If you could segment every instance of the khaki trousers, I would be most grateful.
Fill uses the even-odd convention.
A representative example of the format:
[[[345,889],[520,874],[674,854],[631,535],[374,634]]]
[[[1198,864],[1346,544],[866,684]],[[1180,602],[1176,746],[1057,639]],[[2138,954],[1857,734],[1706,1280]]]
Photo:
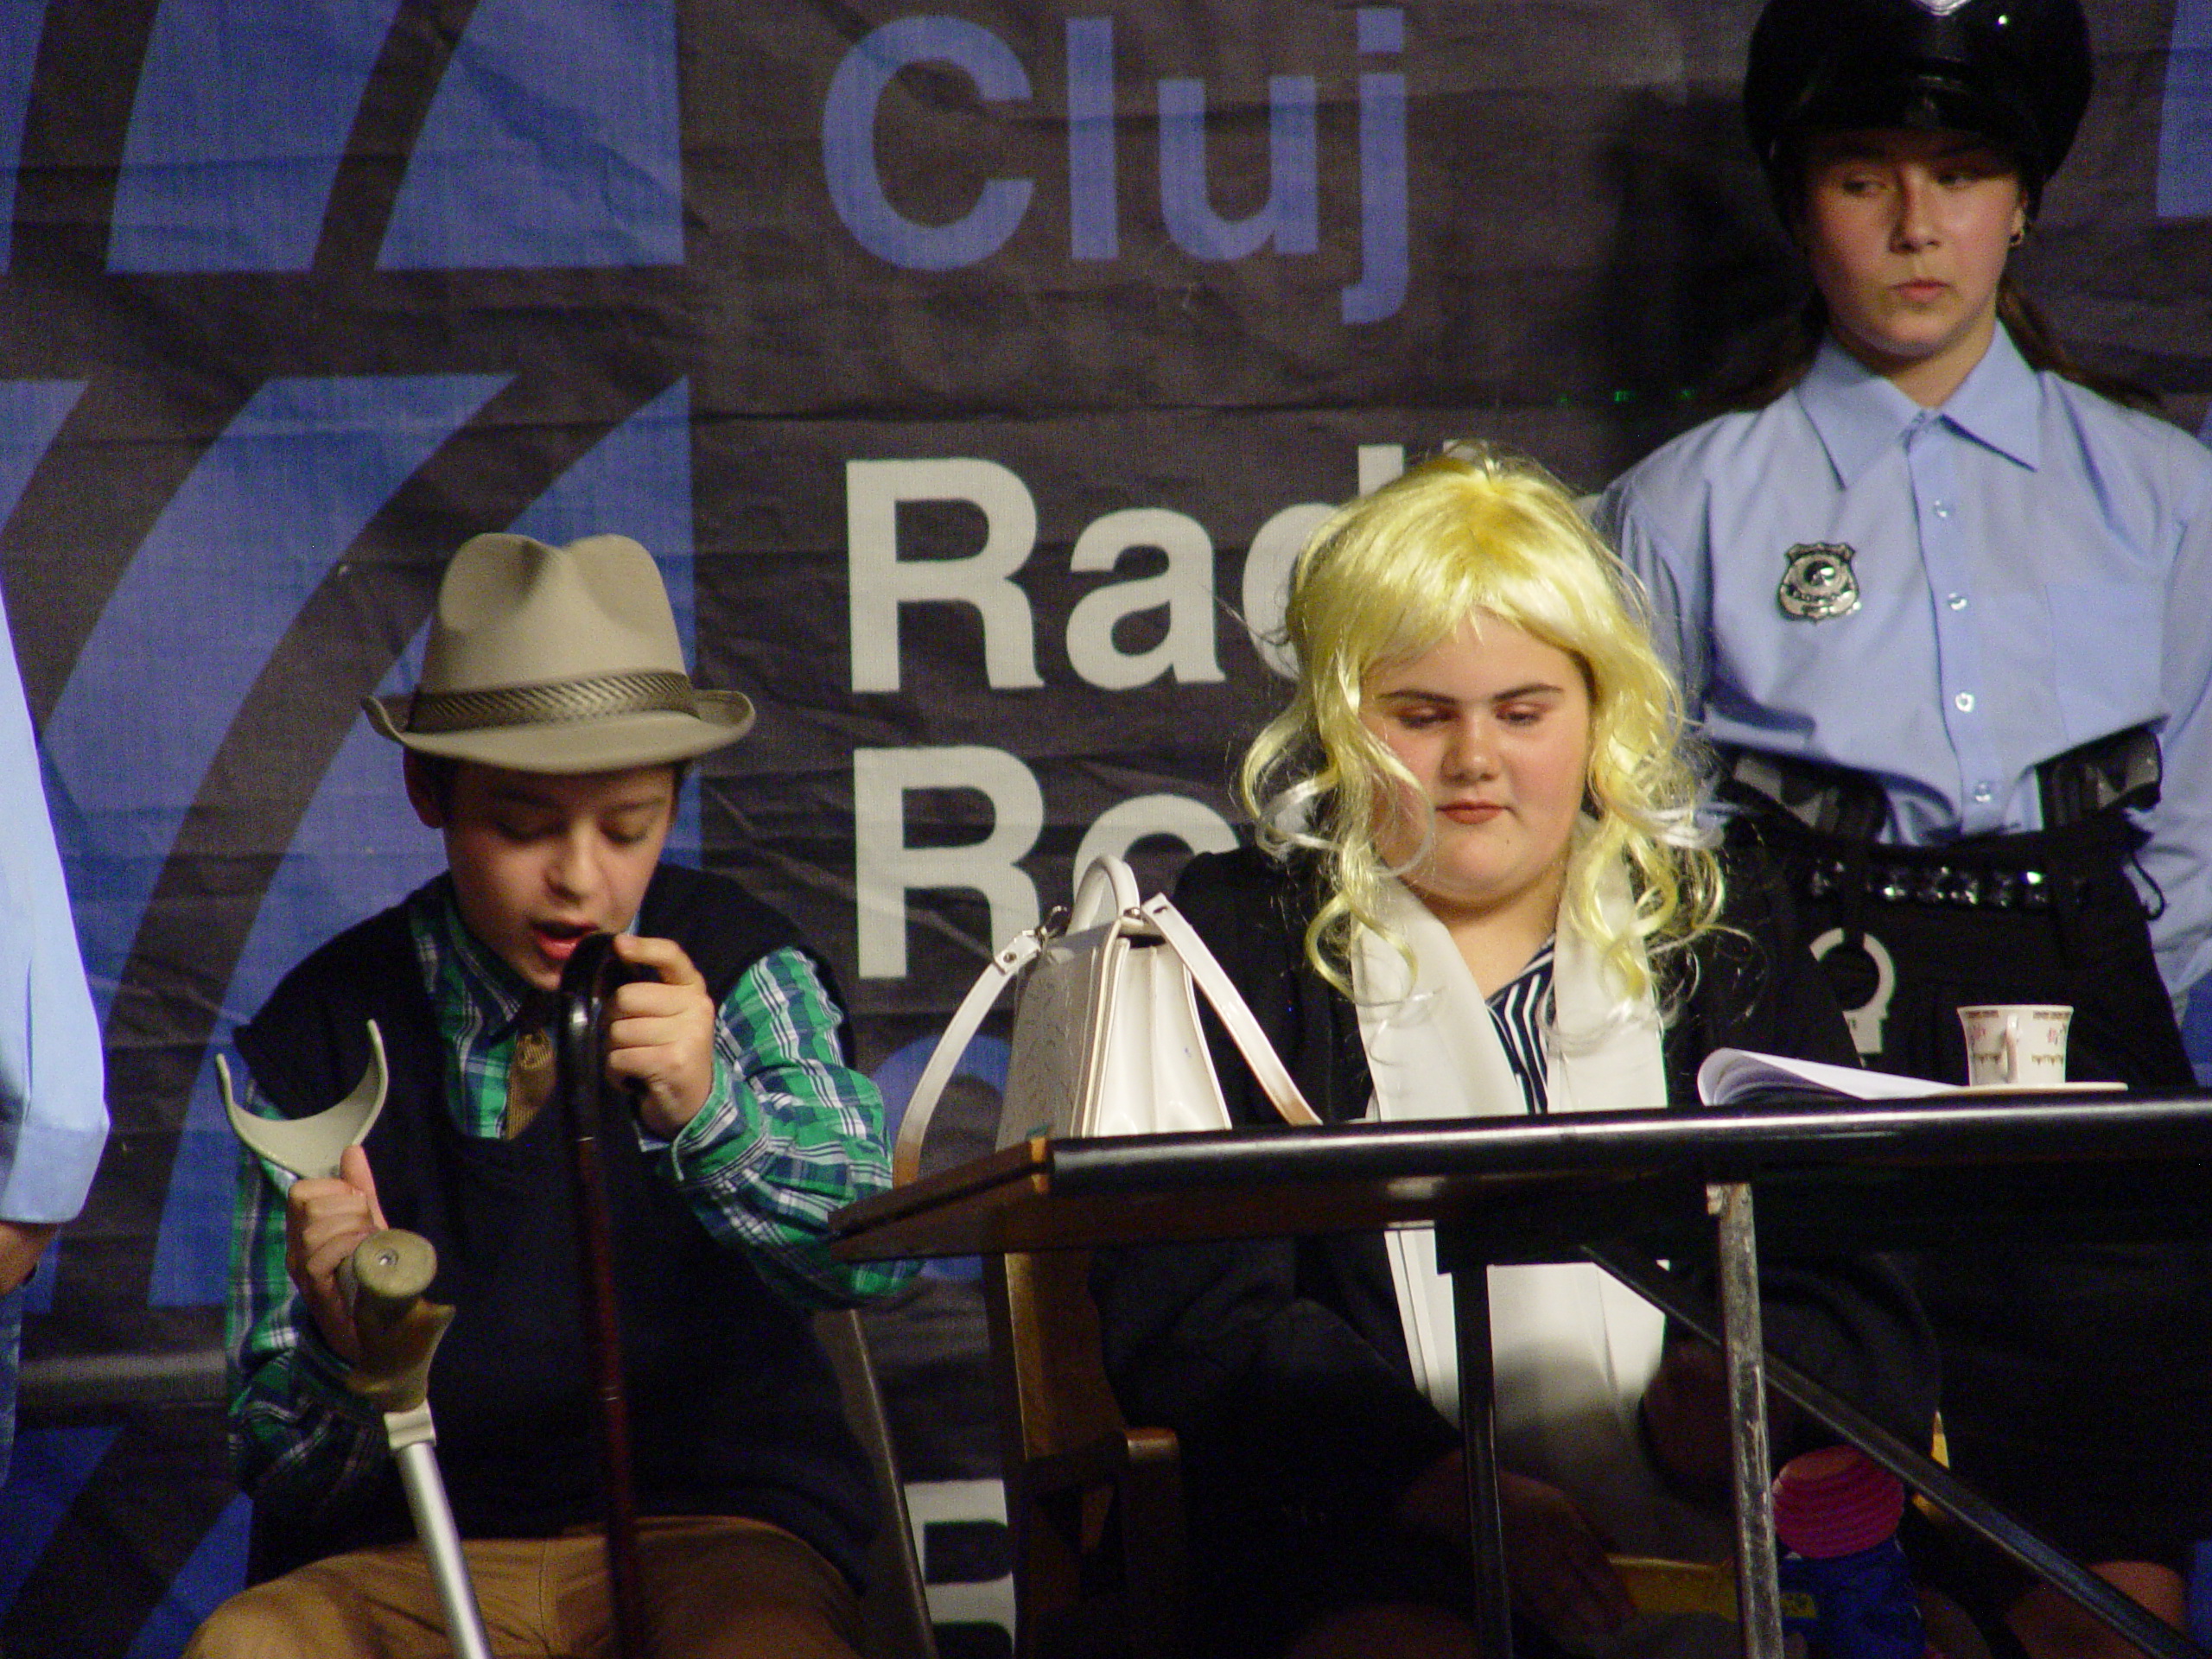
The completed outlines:
[[[731,1517],[661,1517],[640,1521],[639,1554],[652,1659],[857,1659],[860,1624],[857,1599],[838,1572],[800,1539],[767,1523]],[[424,1552],[417,1543],[360,1550],[326,1559],[234,1596],[219,1606],[194,1637],[184,1659],[445,1659],[453,1652]],[[613,1651],[604,1541],[594,1529],[550,1539],[468,1541],[464,1548],[491,1645],[499,1659],[598,1659]]]

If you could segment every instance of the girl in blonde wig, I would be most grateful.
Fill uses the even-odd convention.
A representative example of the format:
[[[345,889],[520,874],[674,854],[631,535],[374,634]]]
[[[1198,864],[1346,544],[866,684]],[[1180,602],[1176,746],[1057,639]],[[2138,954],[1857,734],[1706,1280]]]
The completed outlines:
[[[1374,828],[1400,790],[1415,780],[1362,721],[1367,680],[1378,664],[1417,657],[1448,638],[1468,617],[1486,614],[1569,654],[1582,671],[1592,709],[1586,821],[1569,853],[1561,909],[1586,936],[1599,942],[1626,997],[1641,1000],[1653,989],[1649,960],[1681,945],[1713,921],[1723,897],[1719,868],[1693,817],[1696,782],[1684,755],[1679,697],[1650,643],[1642,591],[1550,476],[1530,461],[1464,443],[1340,510],[1316,532],[1294,569],[1283,636],[1300,668],[1294,702],[1263,729],[1244,757],[1240,791],[1268,851],[1303,849],[1326,859],[1332,892],[1308,928],[1306,945],[1317,970],[1346,990],[1346,946],[1357,926],[1385,931],[1378,898],[1383,883],[1404,874],[1378,855]],[[1634,870],[1635,908],[1624,926],[1599,904],[1599,873],[1624,860]]]
[[[1295,569],[1286,636],[1300,663],[1294,700],[1252,746],[1241,780],[1258,844],[1192,859],[1174,892],[1325,1124],[1694,1107],[1699,1063],[1723,1046],[1848,1064],[1851,1044],[1833,1000],[1754,868],[1723,869],[1696,834],[1675,696],[1644,633],[1637,591],[1559,486],[1527,461],[1459,448],[1345,508],[1325,524]],[[1177,1433],[1192,1535],[1209,1541],[1207,1573],[1194,1576],[1194,1650],[1243,1654],[1470,1656],[1475,1651],[1451,1295],[1425,1230],[1103,1253],[1093,1270],[1109,1369],[1128,1418]],[[1522,1611],[1559,1636],[1612,1655],[1681,1655],[1680,1626],[1641,1618],[1606,1553],[1726,1556],[1726,1522],[1684,1492],[1721,1473],[1726,1439],[1718,1369],[1666,1344],[1659,1316],[1586,1263],[1491,1269],[1501,1498],[1510,1572]],[[1762,1277],[1769,1343],[1904,1433],[1925,1434],[1933,1389],[1909,1296],[1878,1263],[1779,1264]],[[1262,1125],[1271,1109],[1233,1049],[1214,1053],[1233,1122]]]

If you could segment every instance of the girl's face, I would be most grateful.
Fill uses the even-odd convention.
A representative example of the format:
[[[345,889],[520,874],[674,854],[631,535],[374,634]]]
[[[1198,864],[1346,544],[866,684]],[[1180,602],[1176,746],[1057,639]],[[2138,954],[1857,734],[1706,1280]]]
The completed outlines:
[[[1362,721],[1412,773],[1417,787],[1402,790],[1377,836],[1378,852],[1395,867],[1413,859],[1433,834],[1427,852],[1404,879],[1447,926],[1479,921],[1510,912],[1539,918],[1547,932],[1555,914],[1570,842],[1584,798],[1590,760],[1590,699],[1585,675],[1576,658],[1484,612],[1441,644],[1418,657],[1376,667],[1363,686]]]
[[[1994,330],[1998,287],[2012,240],[2026,226],[2026,196],[2014,165],[2005,152],[1970,134],[1886,129],[1827,135],[1815,142],[1808,162],[1800,236],[1840,344],[1926,407],[1941,404],[1981,359]]]

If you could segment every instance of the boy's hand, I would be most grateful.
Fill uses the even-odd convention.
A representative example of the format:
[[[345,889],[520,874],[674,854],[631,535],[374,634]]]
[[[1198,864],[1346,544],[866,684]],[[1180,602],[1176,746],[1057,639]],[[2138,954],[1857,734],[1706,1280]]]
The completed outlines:
[[[13,1222],[0,1218],[0,1295],[13,1290],[28,1280],[56,1230],[54,1224]]]
[[[641,1087],[638,1110],[648,1128],[663,1140],[672,1140],[703,1107],[712,1087],[716,1014],[704,980],[681,946],[671,940],[622,935],[616,938],[615,954],[626,963],[649,970],[658,978],[632,981],[618,988],[609,1001],[606,1065],[610,1079],[619,1084],[634,1079]]]
[[[1509,1579],[1515,1599],[1549,1629],[1586,1642],[1612,1633],[1634,1615],[1635,1608],[1624,1585],[1607,1558],[1608,1543],[1571,1497],[1545,1483],[1501,1470],[1498,1476]]]
[[[350,1305],[337,1282],[338,1270],[363,1239],[386,1228],[366,1154],[358,1145],[345,1149],[337,1178],[297,1179],[286,1195],[286,1264],[290,1277],[327,1344],[350,1365],[359,1363],[359,1345]]]
[[[1499,1503],[1509,1584],[1516,1605],[1558,1633],[1587,1640],[1611,1633],[1634,1614],[1634,1605],[1607,1556],[1608,1542],[1571,1497],[1544,1483],[1503,1469],[1497,1471]],[[1429,1466],[1402,1496],[1395,1510],[1398,1520],[1465,1546],[1467,1541],[1467,1503],[1463,1454],[1454,1450]]]

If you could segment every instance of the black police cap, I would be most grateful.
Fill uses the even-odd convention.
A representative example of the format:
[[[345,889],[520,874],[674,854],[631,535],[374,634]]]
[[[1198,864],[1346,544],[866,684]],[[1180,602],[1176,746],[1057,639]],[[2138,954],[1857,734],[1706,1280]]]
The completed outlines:
[[[1753,30],[1742,96],[1752,143],[1778,200],[1794,199],[1797,143],[1814,132],[1896,127],[1961,130],[2000,143],[2013,152],[2032,195],[2056,170],[2069,149],[2089,98],[2094,75],[2090,41],[2080,0],[1769,0]]]

